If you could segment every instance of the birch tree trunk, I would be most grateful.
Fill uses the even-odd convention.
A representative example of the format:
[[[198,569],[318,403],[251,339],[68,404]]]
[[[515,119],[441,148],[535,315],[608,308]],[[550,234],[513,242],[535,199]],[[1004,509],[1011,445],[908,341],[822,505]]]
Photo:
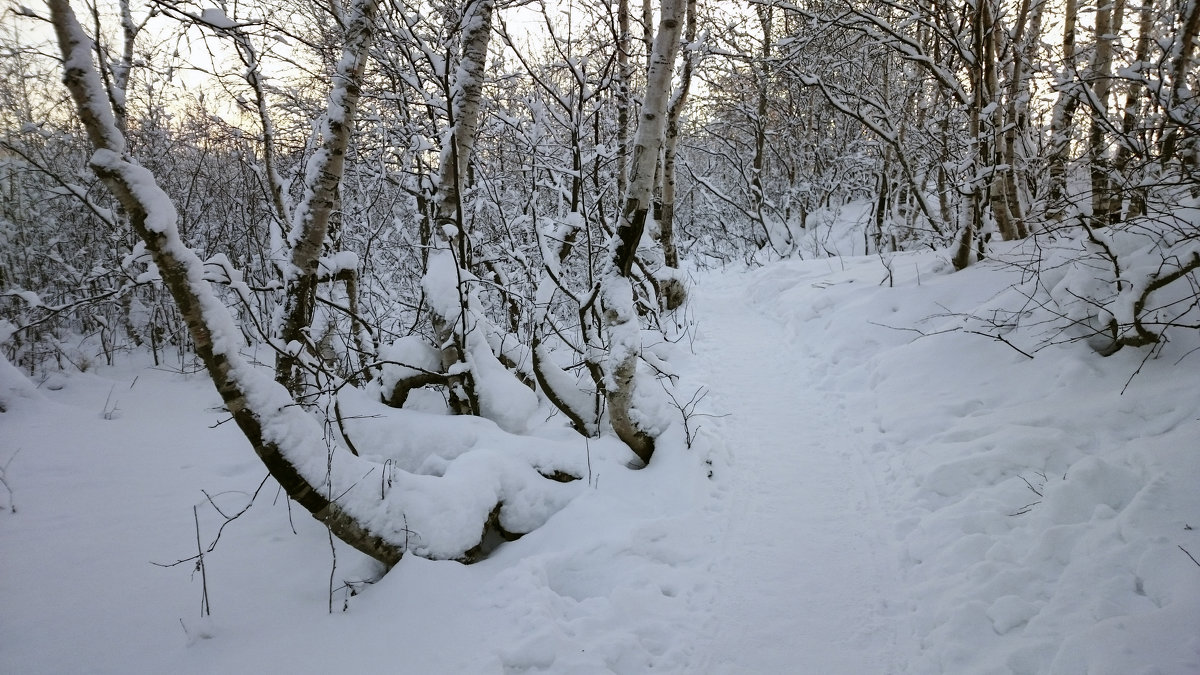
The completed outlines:
[[[985,170],[985,159],[989,161],[993,159],[988,151],[988,144],[983,131],[983,109],[988,98],[986,90],[988,83],[984,62],[991,28],[986,0],[979,0],[972,16],[971,81],[972,93],[969,105],[969,135],[971,147],[971,158],[970,171],[971,189],[967,199],[968,219],[961,232],[957,248],[951,261],[956,270],[965,269],[971,262],[973,249],[982,232],[984,221],[985,198],[991,178],[985,179],[981,176]]]
[[[1164,161],[1169,161],[1179,154],[1179,159],[1195,167],[1200,159],[1194,156],[1196,152],[1194,134],[1191,140],[1193,156],[1189,158],[1181,152],[1181,134],[1187,137],[1187,132],[1181,128],[1185,104],[1189,103],[1198,93],[1188,84],[1188,76],[1195,77],[1194,63],[1197,40],[1200,36],[1200,0],[1184,0],[1181,10],[1179,35],[1175,39],[1170,70],[1171,78],[1171,86],[1164,106],[1168,119],[1168,131],[1164,134],[1161,151]],[[1197,126],[1193,120],[1189,127],[1194,130]]]
[[[618,225],[610,244],[610,258],[600,282],[600,302],[609,351],[605,371],[605,395],[611,423],[616,434],[644,462],[648,462],[653,454],[655,439],[653,431],[635,409],[638,362],[641,348],[640,327],[633,297],[632,269],[652,200],[656,169],[664,135],[668,98],[671,92],[671,79],[683,24],[683,0],[662,0],[659,27],[653,43],[645,97],[639,115],[629,168],[628,185]]]
[[[451,375],[448,380],[451,408],[457,414],[479,414],[480,406],[471,374],[468,362],[470,351],[467,346],[468,292],[462,287],[463,271],[469,269],[471,257],[471,242],[463,212],[462,195],[470,163],[479,122],[485,64],[492,31],[494,0],[468,0],[463,13],[461,58],[450,85],[450,125],[445,146],[442,151],[435,204],[435,228],[454,254],[456,279],[428,279],[429,283],[444,287],[450,283],[458,289],[460,311],[457,318],[446,313],[445,308],[431,306],[434,332],[441,347],[443,366]],[[447,266],[432,267],[430,274]]]
[[[1092,111],[1089,135],[1088,154],[1090,169],[1092,216],[1094,224],[1101,226],[1108,223],[1113,213],[1119,212],[1121,204],[1120,193],[1115,194],[1110,179],[1107,147],[1109,122],[1107,118],[1109,97],[1112,84],[1113,43],[1120,33],[1123,20],[1124,0],[1115,0],[1111,2],[1102,2],[1096,13],[1096,44],[1090,72],[1092,97],[1091,102]]]
[[[678,254],[674,240],[674,217],[677,182],[675,168],[680,129],[681,114],[689,95],[691,81],[697,55],[695,42],[697,26],[697,0],[686,0],[687,23],[684,37],[688,50],[684,55],[679,84],[668,106],[666,133],[664,144],[662,175],[662,213],[660,221],[660,237],[663,248],[665,265],[672,268],[678,268]]]
[[[465,268],[469,266],[470,244],[461,212],[462,192],[467,178],[479,122],[485,66],[492,30],[492,22],[495,0],[468,0],[463,11],[461,58],[450,84],[449,98],[450,116],[447,142],[442,151],[435,205],[436,213],[435,220],[443,236],[452,231],[457,232],[447,238],[456,250],[460,265]]]
[[[1006,118],[1007,108],[999,105],[1001,100],[998,74],[999,42],[1003,25],[997,16],[997,9],[990,0],[980,0],[984,11],[985,36],[980,64],[984,71],[984,89],[986,93],[986,106],[993,109],[988,118],[988,136],[991,140],[992,149],[988,183],[989,205],[998,230],[1005,241],[1018,238],[1017,218],[1020,211],[1007,198],[1007,177],[1012,171],[1012,158],[1007,151],[1007,145],[1000,139],[996,138],[996,130],[1011,127],[1015,121]]]
[[[47,0],[52,21],[63,56],[64,81],[75,104],[76,110],[94,151],[90,166],[127,212],[134,231],[142,239],[186,323],[197,354],[206,367],[229,412],[271,474],[291,498],[306,509],[347,544],[389,566],[399,561],[404,550],[356,518],[315,484],[311,470],[325,461],[323,454],[300,464],[292,457],[292,446],[324,449],[320,427],[295,405],[295,400],[274,383],[254,370],[239,354],[240,336],[228,311],[204,280],[202,261],[180,240],[175,209],[152,175],[127,157],[125,138],[116,125],[111,109],[104,103],[104,91],[92,60],[90,46],[67,0]],[[366,0],[354,6],[359,13],[373,0]]]
[[[330,91],[327,111],[320,125],[320,145],[308,164],[303,198],[293,215],[290,237],[291,261],[284,274],[285,295],[278,335],[283,348],[276,357],[276,379],[294,395],[300,396],[305,388],[303,361],[312,348],[311,337],[308,333],[315,309],[319,262],[337,203],[338,191],[344,170],[344,162],[361,91],[362,77],[374,33],[374,26],[379,0],[357,0],[350,9],[346,26],[346,40]]]
[[[1051,208],[1051,216],[1061,220],[1068,199],[1066,169],[1071,133],[1070,129],[1078,102],[1072,78],[1077,66],[1076,32],[1078,9],[1078,0],[1065,0],[1063,12],[1064,30],[1062,50],[1064,73],[1057,86],[1058,95],[1052,112],[1048,153],[1049,184],[1047,191],[1047,200]]]
[[[1041,39],[1041,28],[1046,0],[1024,0],[1018,14],[1015,38],[1013,42],[1013,63],[1009,81],[1007,120],[1003,135],[1004,153],[1008,169],[1003,173],[1005,201],[1013,216],[1016,236],[1021,239],[1029,236],[1030,232],[1026,217],[1026,207],[1022,200],[1026,192],[1023,165],[1024,156],[1019,150],[1029,131],[1031,90],[1033,75],[1033,65]]]
[[[760,56],[760,68],[756,104],[756,117],[754,121],[754,151],[750,175],[750,186],[751,208],[764,231],[766,242],[778,252],[771,226],[767,221],[765,210],[765,197],[763,179],[766,168],[766,145],[768,101],[770,78],[770,63],[772,44],[772,36],[773,6],[760,4],[754,6],[763,36],[762,50]],[[790,249],[791,241],[785,241],[785,249]]]
[[[627,188],[627,176],[625,172],[628,160],[629,122],[631,103],[631,86],[632,72],[629,59],[629,54],[631,39],[629,7],[629,0],[618,0],[617,16],[618,22],[617,51],[617,77],[616,88],[617,122],[616,150],[617,160],[617,198],[624,196]]]
[[[1126,93],[1125,101],[1122,113],[1121,138],[1113,164],[1113,170],[1116,175],[1125,176],[1130,162],[1136,154],[1145,157],[1149,151],[1139,139],[1135,139],[1134,134],[1145,108],[1144,102],[1148,91],[1143,81],[1138,80],[1131,83]],[[1154,20],[1153,8],[1149,3],[1140,8],[1139,33],[1135,51],[1134,60],[1139,71],[1147,67]],[[1134,217],[1143,214],[1145,203],[1145,188],[1137,185],[1131,191],[1127,217]],[[1109,225],[1116,225],[1116,218],[1119,214],[1110,212]]]

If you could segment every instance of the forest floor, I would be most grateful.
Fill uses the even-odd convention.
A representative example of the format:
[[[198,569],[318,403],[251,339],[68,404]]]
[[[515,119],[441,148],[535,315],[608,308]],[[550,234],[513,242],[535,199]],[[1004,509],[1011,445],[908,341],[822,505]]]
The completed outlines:
[[[1008,673],[1194,675],[1200,666],[1200,490],[1200,397],[1196,397],[1200,339],[1183,333],[1152,360],[1130,348],[1105,359],[1037,322],[988,338],[977,319],[1011,306],[1020,271],[996,261],[954,274],[938,252],[787,262],[748,271],[697,271],[687,318],[695,323],[669,356],[682,390],[700,401],[685,430],[674,428],[644,471],[599,463],[578,496],[540,528],[472,566],[407,557],[380,582],[359,585],[377,571],[371,562],[329,540],[325,531],[265,483],[252,508],[225,528],[201,571],[194,562],[163,568],[216,538],[221,521],[212,504],[232,513],[248,502],[266,474],[233,425],[220,423],[219,399],[203,374],[151,367],[139,359],[26,382],[0,362],[0,466],[11,491],[0,494],[0,673],[254,672],[575,673]],[[543,440],[563,437],[560,420],[533,431]]]

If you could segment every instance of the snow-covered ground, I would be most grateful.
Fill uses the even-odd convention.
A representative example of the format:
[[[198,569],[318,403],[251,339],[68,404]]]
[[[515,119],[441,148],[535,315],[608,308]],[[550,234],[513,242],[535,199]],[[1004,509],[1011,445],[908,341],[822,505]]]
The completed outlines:
[[[1009,301],[1020,271],[994,262],[952,275],[940,254],[928,252],[891,257],[891,282],[878,256],[786,262],[747,272],[696,272],[690,315],[697,323],[672,356],[682,392],[707,392],[687,425],[696,442],[686,448],[683,428],[673,428],[647,470],[622,469],[606,440],[592,446],[596,461],[574,498],[539,529],[472,566],[407,557],[387,576],[350,597],[341,585],[374,575],[374,564],[337,545],[332,614],[328,612],[333,558],[326,531],[265,484],[252,509],[225,528],[201,575],[192,564],[157,567],[195,554],[199,536],[206,546],[222,521],[207,497],[229,513],[243,506],[266,473],[232,424],[220,424],[219,399],[206,378],[132,364],[52,377],[28,387],[0,363],[0,462],[13,495],[0,491],[0,540],[0,673],[260,672],[579,673],[1089,673],[1200,674],[1200,529],[1200,355],[1196,336],[1182,333],[1154,360],[1131,348],[1102,359],[1078,341],[1046,346],[1045,324],[1008,332],[1004,342],[961,330]],[[533,433],[547,441],[564,438],[556,419]],[[472,443],[514,442],[490,430]],[[199,615],[205,586],[212,616]]]

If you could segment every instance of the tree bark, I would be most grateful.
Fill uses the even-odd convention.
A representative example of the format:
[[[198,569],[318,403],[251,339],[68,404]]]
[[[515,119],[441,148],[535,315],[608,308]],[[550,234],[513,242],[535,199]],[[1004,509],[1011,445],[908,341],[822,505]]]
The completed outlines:
[[[1009,83],[1007,119],[1003,139],[1005,160],[1008,166],[1003,175],[1006,204],[1012,213],[1017,237],[1022,238],[1028,237],[1030,233],[1026,218],[1026,206],[1022,200],[1026,193],[1026,183],[1024,175],[1023,155],[1019,150],[1019,146],[1028,133],[1030,122],[1029,109],[1034,61],[1041,41],[1041,29],[1046,0],[1025,0],[1017,19],[1016,34],[1013,43],[1013,63]]]
[[[1089,71],[1092,94],[1088,152],[1090,172],[1092,215],[1094,225],[1103,226],[1120,210],[1121,198],[1119,193],[1115,194],[1110,179],[1107,147],[1109,122],[1107,118],[1109,95],[1112,83],[1113,42],[1120,33],[1123,19],[1124,0],[1106,1],[1097,8],[1095,29],[1096,33],[1093,61]]]
[[[1048,153],[1048,181],[1047,198],[1051,211],[1051,216],[1060,220],[1065,210],[1067,200],[1066,169],[1073,117],[1079,100],[1073,84],[1077,61],[1076,34],[1078,8],[1078,0],[1065,0],[1063,13],[1064,31],[1062,48],[1064,74],[1057,85],[1058,95],[1052,112]]]
[[[151,174],[125,156],[125,140],[102,101],[103,91],[84,35],[67,0],[47,0],[63,59],[64,79],[94,150],[92,168],[129,214],[131,225],[145,245],[188,327],[195,348],[232,417],[272,475],[289,496],[346,543],[390,567],[400,560],[403,549],[358,520],[328,495],[322,492],[288,454],[290,442],[324,445],[318,426],[311,427],[318,437],[304,436],[300,426],[290,424],[292,414],[306,415],[295,409],[295,401],[241,358],[237,348],[240,338],[228,311],[203,280],[203,263],[180,240],[174,208]]]
[[[634,410],[637,367],[640,353],[640,328],[633,295],[632,269],[651,203],[658,160],[664,135],[668,98],[671,92],[671,79],[682,30],[683,0],[663,0],[660,9],[660,22],[653,44],[645,98],[640,113],[630,162],[627,192],[619,222],[611,242],[609,263],[601,281],[600,298],[605,331],[610,346],[605,369],[605,396],[614,433],[644,462],[648,462],[654,450],[655,438]]]
[[[1133,135],[1141,118],[1147,91],[1143,81],[1137,80],[1130,84],[1126,94],[1122,115],[1121,135],[1113,165],[1113,171],[1115,175],[1124,177],[1129,182],[1126,173],[1130,162],[1137,154],[1145,159],[1148,149]],[[1139,72],[1147,67],[1154,20],[1153,8],[1149,3],[1140,8],[1139,33],[1135,50],[1134,61],[1138,66]],[[1131,190],[1130,201],[1127,217],[1134,217],[1143,213],[1145,201],[1145,188],[1140,185]],[[1118,214],[1110,211],[1109,225],[1115,225]]]
[[[439,308],[431,307],[434,333],[442,349],[443,368],[451,374],[448,379],[451,409],[457,414],[480,414],[479,402],[470,369],[457,364],[467,364],[470,351],[467,346],[468,295],[461,283],[464,271],[470,269],[472,252],[462,201],[480,118],[485,65],[492,31],[494,0],[467,0],[462,19],[462,56],[448,89],[450,116],[446,147],[442,149],[435,203],[434,228],[453,253],[458,278],[452,282],[459,288],[460,305],[459,320],[439,314]],[[450,280],[440,280],[438,284],[447,284]]]
[[[969,104],[969,134],[971,149],[970,179],[972,183],[968,199],[968,219],[961,231],[957,248],[952,258],[952,263],[956,270],[963,270],[970,264],[977,239],[983,233],[985,196],[991,181],[981,177],[986,159],[991,160],[987,140],[983,133],[983,108],[987,99],[986,87],[988,83],[984,62],[990,25],[987,0],[980,0],[972,16],[972,53],[974,61],[971,65],[971,79],[972,95]]]
[[[686,10],[687,20],[684,39],[688,50],[684,55],[679,84],[668,106],[666,133],[664,144],[662,171],[662,216],[660,222],[660,238],[664,254],[664,265],[673,268],[678,268],[678,254],[674,239],[674,219],[677,181],[675,168],[680,130],[680,119],[689,95],[692,76],[698,54],[695,50],[697,0],[687,0]]]
[[[772,232],[765,215],[765,194],[763,178],[766,168],[766,143],[769,84],[770,79],[769,60],[771,58],[773,6],[757,4],[755,9],[763,36],[763,41],[760,56],[760,68],[757,92],[754,124],[755,142],[750,177],[751,210],[756,216],[763,230],[768,244],[777,250]],[[791,242],[785,242],[789,248]]]
[[[291,249],[291,263],[285,271],[285,294],[279,338],[283,348],[276,357],[276,381],[282,384],[295,396],[302,396],[305,385],[302,364],[312,342],[308,333],[315,307],[320,258],[338,200],[338,190],[343,176],[345,155],[349,143],[361,90],[362,77],[374,33],[374,24],[379,0],[357,0],[350,10],[346,30],[346,40],[329,95],[328,107],[320,126],[321,139],[318,149],[309,162],[303,199],[294,214],[289,241]]]
[[[1184,104],[1197,95],[1189,86],[1187,81],[1189,74],[1194,76],[1193,63],[1197,40],[1200,36],[1200,0],[1185,0],[1181,13],[1181,28],[1175,42],[1176,46],[1173,51],[1171,67],[1171,89],[1164,106],[1169,121],[1169,127],[1163,138],[1161,153],[1164,160],[1168,161],[1180,154],[1179,160],[1187,160],[1180,152],[1181,134],[1187,134],[1181,128],[1179,118]],[[1194,156],[1190,161],[1194,165],[1197,160]],[[1197,127],[1194,122],[1191,126],[1193,130]]]
[[[617,16],[618,24],[617,51],[617,76],[616,89],[617,123],[616,149],[617,157],[617,194],[618,198],[625,194],[627,187],[627,165],[629,150],[629,120],[631,104],[631,94],[630,85],[632,77],[629,55],[631,38],[629,8],[629,0],[618,0]]]

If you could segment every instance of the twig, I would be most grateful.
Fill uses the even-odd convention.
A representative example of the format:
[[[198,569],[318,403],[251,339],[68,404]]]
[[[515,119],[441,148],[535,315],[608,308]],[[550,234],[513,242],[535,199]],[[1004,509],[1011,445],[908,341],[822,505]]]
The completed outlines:
[[[327,532],[331,553],[331,568],[329,577],[328,592],[328,613],[332,614],[333,607],[334,581],[336,571],[337,563],[336,549],[331,528],[327,526]]]
[[[375,469],[375,467],[371,467],[358,481],[356,481],[336,496],[328,500],[331,502],[337,502],[349,492],[357,486],[360,482],[368,477]]]
[[[1032,508],[1034,506],[1041,503],[1040,500],[1026,505],[1022,507],[1015,512],[1008,514],[1010,516],[1015,516],[1022,515],[1029,512]]]
[[[105,402],[102,414],[103,419],[112,421],[119,409],[119,404],[114,402],[110,409],[109,405],[112,400],[112,395],[115,389],[115,383],[110,389]]]
[[[337,425],[341,436],[348,450],[355,456],[359,456],[360,454],[347,432],[344,419],[340,409],[340,398],[335,394],[333,397],[333,408]]]
[[[589,486],[593,486],[591,457],[590,454],[590,447],[589,438],[585,436],[584,439],[588,473],[588,482]]]
[[[1181,545],[1176,545],[1198,566],[1200,566],[1200,562],[1188,551]]]
[[[962,332],[972,334],[988,337],[1003,343],[1027,358],[1031,360],[1035,358],[1030,354],[1019,348],[1002,336],[979,331],[963,329]]]
[[[1026,479],[1021,475],[1017,476],[1026,484],[1028,488],[1038,496],[1041,497],[1043,496],[1043,493],[1035,488],[1031,483],[1031,482]]]
[[[202,582],[202,593],[201,616],[211,616],[211,609],[208,596],[207,587],[206,571],[204,563],[204,552],[201,545],[200,532],[198,518],[198,510],[196,506],[193,506],[193,510],[197,548],[198,552],[197,557],[198,559],[196,567],[201,572]]]
[[[151,560],[151,564],[160,567],[174,567],[187,562],[198,561],[198,564],[202,564],[203,555],[214,551],[226,526],[239,518],[250,509],[269,477],[269,473],[260,483],[258,487],[251,496],[247,504],[236,513],[230,516],[224,513],[216,504],[212,497],[206,491],[201,490],[209,504],[225,519],[219,528],[217,534],[206,549],[201,549],[199,543],[198,521],[197,524],[198,554],[190,557],[178,560],[172,563],[158,563]],[[193,506],[194,516],[197,507]]]
[[[10,512],[15,514],[17,510],[15,506],[15,496],[10,484],[8,483],[6,474],[10,464],[20,451],[19,447],[8,459],[0,469],[0,483],[4,486],[8,493],[9,497],[9,508]]]
[[[1157,353],[1161,351],[1164,340],[1154,344],[1151,349],[1147,350],[1145,354],[1135,370],[1131,374],[1120,391],[1120,396],[1124,394],[1132,382],[1140,373],[1147,362]]]

